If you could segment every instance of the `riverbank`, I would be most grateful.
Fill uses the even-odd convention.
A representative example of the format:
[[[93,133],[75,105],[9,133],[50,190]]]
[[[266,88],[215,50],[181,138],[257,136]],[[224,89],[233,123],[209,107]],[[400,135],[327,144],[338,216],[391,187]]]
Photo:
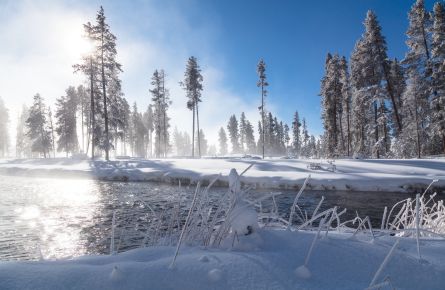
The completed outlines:
[[[89,256],[68,260],[23,262],[0,262],[0,289],[196,289],[366,289],[397,239],[388,235],[377,235],[373,242],[368,234],[361,234],[351,239],[351,233],[330,232],[326,238],[324,232],[316,242],[306,267],[308,271],[301,271],[316,232],[263,229],[252,235],[241,237],[239,242],[232,250],[195,247],[182,247],[173,269],[169,267],[175,252],[175,247],[153,247],[137,249],[115,255],[105,256]],[[394,287],[398,289],[442,289],[445,282],[445,245],[443,240],[422,239],[421,244],[422,259],[418,260],[415,238],[401,238],[390,259],[375,280],[376,284],[388,280],[387,289]]]
[[[20,159],[0,161],[0,174],[25,176],[93,178],[103,180],[136,181],[155,181],[176,184],[180,181],[184,184],[195,183],[199,180],[207,182],[219,174],[223,173],[217,185],[227,186],[227,173],[232,167],[241,172],[253,163],[252,168],[246,172],[242,178],[242,183],[259,188],[282,189],[298,189],[310,173],[311,177],[307,190],[383,191],[392,192],[414,192],[423,190],[435,179],[439,180],[434,186],[433,190],[440,192],[445,192],[445,159],[423,159],[401,160],[390,159],[370,160],[357,160],[347,159],[335,161],[335,172],[327,161],[313,160],[272,159],[266,160],[260,160],[239,158],[223,159],[173,159],[133,160],[97,161],[79,160],[64,158],[54,159]]]

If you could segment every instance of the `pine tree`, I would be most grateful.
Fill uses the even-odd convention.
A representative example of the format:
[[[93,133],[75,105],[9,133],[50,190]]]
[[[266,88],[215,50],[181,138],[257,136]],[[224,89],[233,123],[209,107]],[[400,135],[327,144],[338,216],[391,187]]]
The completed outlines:
[[[232,153],[239,153],[240,151],[239,139],[238,122],[235,115],[232,115],[229,120],[227,127],[230,138],[230,139],[232,146]]]
[[[292,150],[296,157],[298,157],[300,156],[301,144],[300,131],[301,123],[300,123],[298,111],[296,111],[294,115],[293,121],[292,124],[292,133],[293,137],[292,142]]]
[[[301,154],[306,158],[310,156],[310,149],[309,145],[310,135],[309,135],[305,118],[303,118],[302,121],[302,143]]]
[[[285,150],[285,152],[288,156],[288,151],[290,139],[290,129],[288,125],[286,123],[284,126],[284,134],[283,139],[284,137]]]
[[[377,20],[376,16],[372,11],[368,11],[364,24],[365,26],[365,31],[360,40],[357,42],[351,57],[352,112],[352,117],[354,126],[353,131],[353,148],[356,155],[367,156],[372,155],[378,158],[386,153],[381,148],[388,148],[388,141],[384,132],[387,130],[384,124],[378,121],[384,119],[385,110],[380,109],[388,100],[392,103],[394,118],[397,122],[399,132],[402,127],[400,121],[399,111],[394,93],[393,83],[391,83],[389,62],[387,58],[387,51],[386,42],[381,32],[381,28]]]
[[[243,111],[241,114],[239,125],[240,144],[240,148],[242,152],[245,152],[246,144],[246,119],[245,114]]]
[[[403,115],[402,98],[406,85],[405,79],[404,70],[397,59],[394,59],[390,65],[390,77],[394,94],[395,102],[398,109],[399,107],[399,122],[403,125]],[[393,125],[392,129],[393,133],[392,135],[396,137],[400,134],[400,130]],[[396,116],[397,115],[393,114],[392,118],[392,124],[397,124]]]
[[[51,147],[53,154],[53,158],[57,157],[56,156],[55,138],[55,133],[54,124],[52,116],[52,111],[50,107],[48,107],[48,111],[47,116],[48,114],[48,120],[49,128],[51,136]]]
[[[29,137],[27,135],[27,127],[26,122],[29,117],[29,110],[27,106],[23,105],[19,116],[18,119],[16,130],[16,157],[21,158],[30,158],[32,155],[31,145],[31,141]]]
[[[320,94],[322,97],[322,118],[328,145],[327,147],[329,151],[327,156],[332,157],[339,153],[340,142],[338,142],[338,138],[340,131],[339,113],[342,102],[342,87],[340,81],[340,69],[339,56],[337,55],[333,56],[329,53],[326,58],[325,67],[325,75],[321,82],[321,90]]]
[[[120,123],[121,129],[120,127],[121,132],[119,134],[121,141],[122,145],[121,150],[121,154],[126,155],[127,155],[127,145],[126,147],[129,138],[130,126],[130,117],[131,113],[130,106],[125,98],[122,98],[121,103],[119,107]]]
[[[434,7],[434,23],[432,31],[431,57],[432,67],[432,88],[433,92],[432,109],[432,134],[441,140],[442,146],[442,152],[445,153],[445,13],[444,4],[437,2]],[[433,154],[437,154],[440,152],[433,152]]]
[[[416,131],[421,131],[423,136],[418,136],[417,153],[418,158],[421,154],[426,154],[426,149],[427,145],[430,141],[428,137],[430,134],[429,118],[431,114],[429,105],[431,101],[430,95],[431,79],[431,66],[430,62],[431,36],[430,32],[431,28],[431,20],[428,13],[425,9],[424,0],[417,0],[413,6],[409,13],[409,26],[406,33],[408,37],[406,42],[408,49],[405,58],[402,62],[406,67],[407,83],[407,91],[409,87],[409,92],[405,92],[405,98],[404,103],[413,103],[418,107],[414,110],[411,104],[411,112],[409,115],[411,119],[416,121]],[[407,143],[410,138],[406,139],[401,142],[409,146]],[[407,133],[403,135],[407,138]],[[416,87],[412,86],[415,82]]]
[[[263,59],[260,59],[260,60],[257,66],[257,72],[259,79],[256,86],[261,88],[261,106],[259,107],[261,115],[261,123],[263,127],[260,129],[261,133],[261,139],[262,157],[264,160],[265,152],[265,131],[266,131],[264,126],[265,124],[265,99],[267,95],[267,91],[266,88],[269,84],[266,80],[266,75],[265,73],[266,69],[266,65]]]
[[[201,145],[201,154],[205,156],[208,152],[208,142],[202,129],[200,129],[200,132],[198,136],[197,137],[199,136],[200,139],[199,142]],[[198,143],[198,140],[197,141]]]
[[[27,128],[28,128],[27,135],[31,140],[31,149],[33,152],[37,152],[43,155],[43,158],[50,157],[50,150],[52,146],[52,140],[47,117],[47,112],[48,110],[44,103],[44,101],[40,94],[35,94],[33,104],[31,107],[29,112],[29,116],[26,122]]]
[[[153,141],[152,134],[154,130],[154,123],[155,115],[153,111],[153,106],[149,105],[146,111],[143,116],[143,121],[144,125],[146,128],[147,132],[145,140],[145,155],[148,156],[152,156],[152,145]],[[168,134],[167,136],[167,145],[168,143]]]
[[[154,126],[156,138],[155,147],[155,155],[157,158],[161,157],[161,151],[163,147],[161,143],[161,139],[163,128],[162,124],[163,122],[163,93],[161,76],[157,69],[153,74],[151,84],[154,88],[149,91],[152,95],[152,99],[154,108]]]
[[[79,85],[77,88],[77,92],[76,92],[78,99],[78,110],[80,114],[81,126],[81,150],[83,153],[86,152],[85,147],[85,125],[88,129],[89,128],[90,116],[91,116],[90,107],[90,100],[88,95],[87,90],[83,85]]]
[[[8,152],[9,144],[9,135],[8,128],[9,118],[9,114],[8,110],[5,105],[3,100],[0,96],[0,157],[4,157],[7,156]]]
[[[227,141],[227,136],[225,131],[223,127],[221,127],[219,131],[219,136],[218,141],[219,139],[219,149],[220,155],[226,155],[228,152],[227,146],[228,148]]]
[[[399,151],[402,157],[412,157],[416,156],[420,158],[422,151],[422,139],[426,138],[426,132],[422,129],[421,118],[423,105],[419,104],[425,99],[419,98],[423,93],[421,84],[423,78],[414,71],[411,76],[406,89],[403,95],[403,107],[405,111],[403,120],[404,124],[404,129],[400,137],[401,142]]]
[[[352,104],[351,95],[350,78],[347,61],[344,55],[341,59],[339,64],[340,68],[340,78],[341,88],[342,98],[341,96],[342,102],[342,115],[341,120],[342,128],[341,126],[342,132],[346,132],[342,136],[343,149],[347,150],[342,153],[349,157],[351,153],[351,144],[352,140],[351,127],[351,108]]]
[[[246,123],[245,130],[245,134],[247,150],[248,153],[252,154],[256,153],[256,146],[254,134],[254,129],[252,124],[247,120]]]
[[[100,80],[102,88],[103,105],[104,127],[104,141],[103,148],[105,151],[105,159],[109,161],[109,151],[112,147],[110,140],[109,129],[108,108],[109,104],[107,104],[109,95],[107,99],[107,86],[113,82],[119,82],[117,73],[122,71],[121,65],[116,60],[116,37],[111,32],[108,25],[105,20],[106,19],[102,5],[96,17],[96,26],[93,27],[93,31],[97,44],[96,48],[99,61],[99,65],[101,73],[101,77]]]
[[[186,66],[186,70],[184,76],[184,81],[180,83],[186,92],[186,95],[188,99],[187,104],[187,108],[193,111],[193,118],[192,141],[192,157],[194,157],[195,145],[195,116],[196,114],[198,137],[198,141],[200,140],[199,135],[199,114],[198,105],[201,101],[201,91],[203,90],[202,81],[203,83],[203,78],[201,74],[201,70],[197,62],[196,58],[192,56],[188,60],[188,62]],[[198,156],[201,157],[201,151],[199,141],[198,144]]]
[[[148,132],[147,128],[144,125],[141,113],[138,112],[137,104],[135,103],[134,103],[133,107],[132,118],[131,116],[133,129],[134,134],[132,147],[134,148],[134,154],[139,157],[146,157],[146,147],[145,143]]]
[[[89,136],[86,151],[88,151],[90,142],[91,138],[91,157],[94,161],[95,155],[95,149],[99,140],[98,136],[100,128],[96,119],[102,115],[99,110],[100,106],[97,104],[101,99],[98,83],[100,76],[98,57],[95,51],[89,51],[87,54],[82,56],[82,63],[73,65],[74,72],[82,72],[86,76],[88,80],[89,106],[89,111],[88,122],[89,120],[88,132]],[[86,39],[93,46],[97,40],[95,36],[93,25],[89,22],[83,25]]]
[[[58,152],[66,151],[67,157],[69,153],[76,153],[78,150],[77,123],[76,114],[78,103],[78,96],[75,88],[71,86],[66,90],[66,95],[62,96],[56,100],[56,111],[55,115],[56,119],[56,126],[55,131],[57,132],[58,136],[57,148]]]

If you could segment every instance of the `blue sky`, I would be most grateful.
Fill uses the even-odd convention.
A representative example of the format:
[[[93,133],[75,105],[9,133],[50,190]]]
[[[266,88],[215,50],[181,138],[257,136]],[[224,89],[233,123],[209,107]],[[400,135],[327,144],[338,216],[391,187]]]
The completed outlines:
[[[382,26],[388,45],[390,57],[403,58],[405,51],[405,33],[408,23],[407,14],[414,1],[400,0],[283,1],[248,0],[240,1],[231,0],[137,1],[19,1],[5,0],[0,3],[0,42],[8,44],[0,46],[0,58],[3,68],[0,72],[0,94],[12,111],[11,120],[14,124],[18,109],[22,103],[30,103],[33,94],[39,92],[51,103],[70,85],[77,85],[83,81],[82,76],[72,74],[71,66],[78,58],[77,48],[81,47],[81,24],[93,20],[99,6],[103,5],[112,30],[118,38],[118,57],[124,69],[122,76],[124,93],[130,102],[137,101],[142,110],[149,102],[149,78],[154,69],[162,68],[166,70],[173,103],[171,111],[173,126],[190,131],[191,113],[185,109],[185,96],[178,83],[181,79],[188,56],[195,55],[203,68],[204,80],[203,104],[200,111],[204,130],[213,143],[216,139],[216,129],[225,126],[229,116],[246,111],[247,117],[255,123],[258,118],[259,92],[257,86],[256,64],[261,56],[266,61],[269,86],[268,107],[280,119],[290,124],[294,110],[298,110],[308,121],[310,131],[316,135],[321,134],[319,86],[326,54],[331,52],[349,56],[355,42],[363,32],[363,21],[368,9],[375,11]],[[434,1],[426,1],[427,8],[431,9]]]

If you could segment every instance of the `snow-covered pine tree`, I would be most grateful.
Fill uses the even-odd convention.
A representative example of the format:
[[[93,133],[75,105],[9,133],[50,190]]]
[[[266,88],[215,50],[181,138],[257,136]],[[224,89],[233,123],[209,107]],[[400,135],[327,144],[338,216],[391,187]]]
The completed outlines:
[[[302,131],[301,135],[302,138],[301,155],[305,157],[306,158],[310,157],[310,148],[309,146],[310,136],[308,132],[306,120],[304,117],[302,120]]]
[[[284,134],[283,139],[284,137],[285,151],[286,155],[290,154],[289,153],[288,150],[289,148],[290,136],[289,132],[290,134],[290,129],[288,125],[289,124],[284,124]]]
[[[147,131],[146,133],[145,144],[145,156],[152,156],[152,145],[153,141],[152,134],[154,130],[154,118],[153,106],[149,105],[146,111],[143,115],[143,123]],[[169,135],[167,133],[167,144],[168,142],[168,137]]]
[[[168,137],[169,119],[167,115],[167,111],[170,104],[168,91],[165,86],[165,74],[163,70],[154,70],[156,71],[153,73],[151,85],[154,87],[150,91],[152,98],[154,110],[154,126],[156,138],[155,147],[155,154],[158,158],[162,156],[166,158],[168,147]]]
[[[263,142],[263,138],[264,136],[263,131],[264,125],[263,127],[262,122],[260,119],[258,122],[258,132],[259,136],[257,144],[257,154],[262,154]]]
[[[78,105],[77,110],[80,115],[81,137],[81,146],[80,148],[83,153],[86,152],[85,147],[86,149],[85,142],[85,127],[86,127],[88,131],[91,113],[90,110],[90,101],[89,96],[87,90],[83,85],[79,85],[77,88],[76,92],[78,99]]]
[[[342,97],[341,96],[342,102],[342,115],[341,119],[342,119],[341,123],[342,125],[341,129],[343,133],[342,135],[343,141],[342,139],[344,151],[342,155],[350,156],[351,152],[351,144],[352,140],[351,127],[351,96],[350,77],[346,57],[343,56],[340,60],[339,67],[340,65],[340,78]]]
[[[407,81],[409,92],[406,92],[406,100],[402,103],[414,103],[417,107],[414,112],[409,113],[411,120],[405,120],[406,122],[417,120],[416,125],[416,130],[423,135],[418,138],[417,157],[427,153],[427,144],[431,142],[428,137],[430,136],[430,118],[431,114],[430,109],[431,93],[431,66],[430,62],[431,50],[431,21],[429,13],[425,10],[424,0],[417,0],[411,9],[408,15],[409,21],[409,26],[406,34],[408,38],[406,42],[408,50],[402,62],[406,68]],[[408,140],[402,140],[402,143],[410,147],[408,133],[404,135]],[[412,112],[415,109],[410,104]],[[412,86],[414,82],[417,87]]]
[[[246,149],[246,117],[244,112],[242,112],[240,117],[239,126],[240,144],[240,148],[241,152],[245,153]]]
[[[200,132],[198,136],[197,137],[199,136],[200,140],[199,139],[199,143],[201,147],[201,154],[205,156],[208,152],[208,142],[206,138],[205,137],[204,131],[201,129],[200,128]],[[198,140],[197,141],[198,143]]]
[[[339,59],[338,55],[333,56],[328,53],[325,63],[325,75],[321,82],[320,96],[322,97],[322,119],[328,144],[327,147],[329,151],[327,153],[329,157],[333,157],[339,154],[339,142],[338,141],[340,132],[339,127],[340,122],[338,117],[339,113],[339,108],[342,104],[342,87],[340,81],[340,72],[341,74]]]
[[[158,71],[159,70],[155,70],[152,77],[151,81],[152,89],[149,90],[152,96],[152,100],[154,109],[154,128],[156,140],[155,143],[155,155],[157,158],[161,157],[161,148],[163,147],[161,144],[161,138],[163,126],[162,125],[162,120],[163,114],[162,110],[163,108],[162,103],[163,95],[162,86],[162,82],[161,77]]]
[[[78,64],[73,65],[74,72],[81,72],[86,76],[88,85],[87,92],[89,96],[89,106],[88,127],[88,133],[89,137],[87,143],[87,147],[85,151],[88,152],[91,138],[91,158],[95,159],[95,151],[99,141],[98,135],[102,135],[100,132],[100,121],[96,120],[101,118],[102,114],[99,109],[100,109],[99,103],[102,99],[100,94],[99,87],[100,72],[99,65],[98,56],[96,52],[93,50],[82,56],[82,62]],[[93,25],[89,22],[83,25],[84,29],[84,36],[89,43],[93,46],[97,40],[95,36]]]
[[[16,129],[16,158],[28,158],[32,157],[31,145],[31,141],[27,134],[26,122],[29,117],[29,110],[27,106],[23,105],[20,113],[18,119]]]
[[[117,155],[117,146],[119,142],[122,143],[124,139],[124,129],[125,125],[124,122],[125,106],[129,104],[125,101],[124,95],[121,89],[121,80],[116,76],[111,78],[111,80],[108,85],[108,99],[109,109],[108,113],[109,117],[109,138],[114,142],[110,142],[110,150],[114,150],[115,155]]]
[[[391,60],[390,69],[390,81],[392,85],[393,92],[396,105],[399,110],[399,122],[403,125],[403,113],[404,111],[402,105],[402,96],[404,92],[406,85],[404,70],[397,59]],[[392,135],[396,137],[400,134],[400,130],[395,126],[397,124],[396,115],[392,114],[393,121],[390,123],[393,124],[392,132],[393,130]]]
[[[422,130],[421,117],[423,105],[419,104],[426,99],[418,97],[423,95],[423,88],[421,84],[423,83],[423,76],[420,76],[416,71],[412,71],[410,77],[403,95],[403,106],[404,110],[403,117],[403,130],[399,137],[399,142],[397,151],[400,156],[405,158],[416,157],[420,158],[422,151],[422,138],[426,138],[426,132]]]
[[[57,152],[66,152],[66,155],[71,154],[78,152],[78,148],[77,123],[76,113],[78,105],[79,97],[76,90],[72,85],[66,90],[66,94],[62,96],[56,100],[56,110],[55,115],[56,121],[55,130],[58,136],[57,147]]]
[[[261,143],[260,141],[262,152],[262,157],[264,160],[265,152],[265,146],[266,142],[265,139],[265,135],[266,131],[264,125],[265,127],[265,99],[267,95],[267,91],[266,88],[269,84],[266,80],[266,75],[265,73],[266,69],[266,65],[263,59],[260,59],[260,60],[257,66],[257,72],[259,79],[256,86],[261,88],[261,105],[259,108],[261,116],[261,124],[263,127],[259,129],[261,133],[260,135]]]
[[[104,130],[104,140],[101,146],[105,153],[105,159],[109,161],[109,152],[112,147],[109,131],[109,120],[108,109],[110,98],[108,94],[109,85],[112,83],[118,83],[118,73],[123,71],[121,64],[117,62],[116,57],[117,53],[116,46],[116,36],[111,32],[105,16],[103,7],[101,6],[96,16],[96,24],[93,28],[94,39],[96,40],[96,52],[101,75],[100,80],[102,92],[103,104]]]
[[[232,152],[233,154],[240,153],[239,136],[238,126],[238,122],[235,115],[232,115],[230,118],[228,123],[227,128],[232,146]]]
[[[55,131],[54,124],[52,116],[52,112],[51,107],[48,106],[48,114],[47,112],[48,118],[49,128],[51,135],[51,147],[53,154],[53,158],[57,157],[56,156],[55,138]]]
[[[381,28],[377,20],[376,16],[372,11],[368,11],[364,24],[365,28],[365,32],[357,43],[351,56],[351,72],[352,98],[352,114],[354,127],[353,130],[354,154],[362,156],[373,156],[378,158],[387,153],[383,148],[389,148],[385,132],[387,131],[387,122],[378,122],[386,117],[382,115],[386,111],[380,109],[387,100],[391,101],[393,105],[393,113],[397,115],[395,119],[400,119],[391,81],[389,63],[387,59],[387,51],[386,42],[381,32]]]
[[[300,155],[301,144],[300,131],[301,123],[299,117],[298,111],[297,110],[294,114],[294,116],[292,124],[292,148],[293,154],[297,157],[301,156]]]
[[[175,151],[178,156],[187,156],[190,154],[191,146],[191,142],[189,134],[186,132],[181,132],[176,129],[178,128],[175,128],[173,135]]]
[[[219,135],[218,139],[219,143],[219,149],[220,155],[226,155],[228,152],[228,146],[227,141],[228,141],[226,133],[223,127],[221,127],[218,134]]]
[[[445,155],[445,13],[444,4],[438,1],[434,6],[434,22],[432,30],[431,56],[432,70],[432,112],[431,121],[432,125],[431,132],[433,136],[432,143],[436,137],[441,145],[441,149],[431,152],[434,154],[439,154],[440,150]]]
[[[197,130],[199,135],[199,116],[198,105],[201,101],[201,91],[203,90],[202,81],[203,83],[203,78],[201,74],[201,70],[197,62],[197,59],[192,55],[188,60],[184,77],[184,81],[180,83],[183,88],[186,92],[187,102],[187,108],[193,111],[192,141],[192,157],[194,157],[195,149],[195,116],[196,114],[197,126]],[[200,158],[200,145],[198,142],[198,152]],[[200,139],[199,136],[198,136],[198,141]]]
[[[264,131],[265,139],[265,151],[269,154],[267,155],[272,156],[274,152],[273,151],[275,140],[275,136],[276,132],[275,129],[275,125],[273,116],[271,112],[268,112],[266,117],[265,124],[265,133]]]
[[[9,141],[8,122],[9,124],[9,114],[8,110],[5,105],[3,100],[0,96],[0,157],[4,157],[8,155]]]
[[[252,124],[247,120],[246,122],[245,131],[246,140],[247,152],[251,154],[253,154],[257,152],[256,144],[254,134],[254,128]]]
[[[135,103],[134,102],[132,115],[131,120],[132,118],[132,124],[134,132],[133,144],[134,152],[135,156],[140,157],[146,157],[146,147],[145,143],[148,132],[147,128],[144,125],[142,118],[142,114],[138,112],[137,104]]]
[[[121,154],[126,155],[127,155],[127,143],[129,139],[129,133],[131,132],[130,127],[130,121],[131,111],[130,106],[126,98],[122,98],[121,103],[120,107],[119,105],[120,111],[121,129],[120,136],[122,145],[121,148]]]
[[[29,111],[29,116],[26,121],[27,129],[27,135],[31,140],[31,150],[38,153],[43,155],[44,158],[50,157],[50,151],[52,147],[52,142],[51,133],[47,116],[48,110],[44,103],[43,98],[37,93],[34,97],[33,104]]]

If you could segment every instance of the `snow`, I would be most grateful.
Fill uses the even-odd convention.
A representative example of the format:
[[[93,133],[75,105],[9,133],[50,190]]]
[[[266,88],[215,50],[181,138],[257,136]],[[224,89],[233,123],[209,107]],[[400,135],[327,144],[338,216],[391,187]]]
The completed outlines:
[[[200,180],[210,181],[217,174],[224,173],[219,181],[228,186],[229,178],[227,174],[233,167],[240,173],[251,164],[254,166],[239,179],[242,183],[264,188],[299,188],[310,173],[311,179],[306,190],[335,190],[368,191],[414,192],[426,187],[434,179],[439,179],[434,188],[445,189],[445,159],[410,159],[402,160],[396,159],[364,160],[344,159],[335,161],[336,172],[329,171],[328,161],[312,160],[272,159],[261,160],[244,158],[206,159],[117,160],[108,162],[100,161],[91,162],[84,160],[58,158],[56,159],[21,159],[0,161],[0,174],[32,176],[56,176],[90,178],[95,178],[104,180],[177,182],[181,180],[183,184]],[[307,167],[312,163],[321,163],[321,169],[313,170]]]
[[[383,234],[372,243],[368,242],[369,237],[363,234],[354,239],[350,239],[351,234],[333,232],[327,237],[321,234],[308,265],[302,267],[316,232],[262,229],[257,232],[262,241],[257,250],[248,250],[234,249],[230,250],[195,247],[184,247],[177,259],[175,269],[168,269],[175,251],[174,247],[154,247],[137,249],[111,256],[90,256],[67,260],[23,262],[0,262],[0,289],[192,289],[363,289],[367,288],[397,239]],[[388,276],[391,283],[396,289],[442,289],[445,282],[445,245],[443,240],[423,239],[421,243],[424,262],[418,261],[415,239],[401,238],[399,244],[385,266],[381,270],[377,283],[383,282]]]
[[[114,253],[114,244],[110,244],[112,255],[102,256],[86,256],[70,259],[17,262],[10,261],[0,262],[0,289],[256,289],[364,289],[377,285],[400,289],[442,289],[445,284],[445,240],[441,234],[443,229],[443,201],[430,201],[430,196],[418,196],[417,200],[406,199],[400,212],[405,212],[403,219],[398,219],[399,213],[391,223],[391,227],[372,231],[370,225],[349,228],[340,226],[332,229],[331,222],[334,216],[338,217],[337,207],[317,216],[323,216],[317,229],[299,226],[300,231],[291,226],[283,226],[259,224],[258,214],[252,204],[247,200],[241,182],[256,184],[269,174],[271,179],[284,177],[275,183],[263,183],[267,186],[281,186],[285,184],[301,185],[305,179],[312,188],[329,180],[339,186],[343,182],[350,182],[349,177],[354,175],[357,188],[363,184],[386,189],[401,181],[400,188],[407,189],[414,184],[425,186],[437,179],[433,186],[439,184],[443,186],[445,166],[442,160],[336,160],[337,172],[324,170],[325,162],[320,170],[308,170],[311,160],[278,160],[256,161],[239,159],[214,160],[210,159],[188,160],[181,159],[93,162],[65,159],[51,160],[19,160],[5,161],[0,164],[0,172],[7,174],[47,174],[55,177],[67,174],[103,179],[109,174],[113,174],[113,178],[144,181],[153,180],[167,181],[204,179],[212,180],[221,171],[230,173],[222,177],[229,187],[229,208],[223,218],[226,222],[210,227],[217,233],[221,228],[221,243],[205,244],[184,243],[181,247],[183,229],[177,245],[144,247],[121,253]],[[206,228],[196,226],[204,221],[200,213],[209,211],[201,201],[201,207],[194,208],[196,197],[206,200],[207,189],[200,192],[196,190],[185,224],[189,226],[190,237]],[[227,235],[223,234],[225,226],[230,230]],[[409,230],[417,227],[416,235]],[[370,220],[363,218],[361,225]],[[250,170],[244,171],[251,164]]]

